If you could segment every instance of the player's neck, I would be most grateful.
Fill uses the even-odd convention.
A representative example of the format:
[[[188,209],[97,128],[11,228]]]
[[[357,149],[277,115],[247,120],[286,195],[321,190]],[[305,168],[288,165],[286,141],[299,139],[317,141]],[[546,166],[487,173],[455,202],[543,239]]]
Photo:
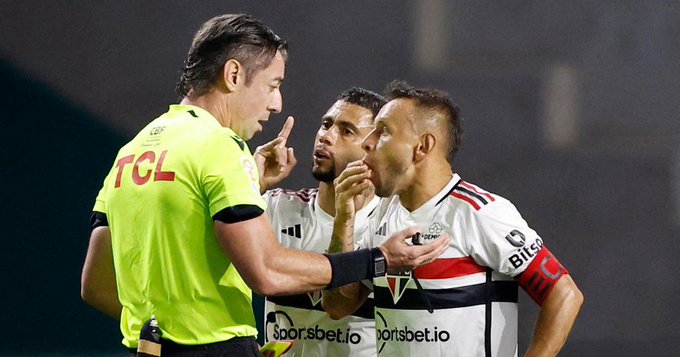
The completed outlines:
[[[320,207],[323,211],[333,217],[335,216],[335,193],[334,186],[332,182],[319,182],[317,199]]]
[[[417,172],[422,174],[416,173],[413,178],[409,186],[398,195],[402,206],[411,212],[417,209],[431,199],[445,187],[451,179],[453,175],[453,171],[451,165],[447,162],[434,163],[417,168]]]

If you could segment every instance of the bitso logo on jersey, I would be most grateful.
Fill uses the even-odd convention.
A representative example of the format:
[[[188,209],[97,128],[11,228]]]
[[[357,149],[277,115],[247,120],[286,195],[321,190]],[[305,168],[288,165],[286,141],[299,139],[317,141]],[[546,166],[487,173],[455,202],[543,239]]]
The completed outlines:
[[[523,233],[517,230],[512,230],[505,238],[509,243],[515,247],[520,247],[524,246],[526,239]]]

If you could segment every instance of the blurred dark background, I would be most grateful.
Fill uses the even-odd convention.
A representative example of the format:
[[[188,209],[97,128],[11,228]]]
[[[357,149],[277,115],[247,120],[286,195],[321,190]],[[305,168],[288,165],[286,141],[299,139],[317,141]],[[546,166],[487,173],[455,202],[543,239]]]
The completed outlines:
[[[177,99],[173,88],[194,32],[208,18],[226,12],[248,12],[263,20],[290,42],[290,53],[284,87],[284,108],[250,144],[252,149],[276,135],[286,115],[297,117],[290,141],[300,161],[293,176],[284,183],[289,189],[316,185],[310,174],[312,141],[322,115],[342,90],[354,85],[380,91],[392,79],[403,78],[417,85],[441,88],[451,93],[464,117],[465,135],[462,149],[453,166],[464,178],[511,200],[569,270],[587,299],[562,356],[643,356],[676,354],[680,343],[680,280],[673,271],[680,248],[680,41],[680,3],[673,1],[464,1],[219,1],[201,2],[83,1],[57,2],[0,0],[0,245],[0,356],[70,356],[123,355],[117,323],[86,306],[79,297],[80,274],[89,236],[89,215],[97,192],[118,148]],[[538,308],[521,293],[520,355],[528,344]]]

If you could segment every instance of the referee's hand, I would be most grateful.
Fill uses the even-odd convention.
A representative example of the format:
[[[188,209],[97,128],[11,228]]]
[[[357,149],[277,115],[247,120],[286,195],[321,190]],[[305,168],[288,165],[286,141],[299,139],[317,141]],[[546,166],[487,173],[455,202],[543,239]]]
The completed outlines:
[[[290,115],[284,124],[282,129],[276,139],[256,148],[254,156],[260,175],[260,187],[261,193],[288,177],[297,162],[294,153],[294,148],[286,146],[288,137],[294,124],[294,118]]]
[[[385,258],[387,265],[387,271],[390,273],[398,273],[413,270],[422,265],[429,264],[442,254],[448,248],[448,244],[450,239],[449,235],[443,235],[422,245],[409,245],[405,240],[420,232],[420,229],[412,227],[394,234],[379,247]]]

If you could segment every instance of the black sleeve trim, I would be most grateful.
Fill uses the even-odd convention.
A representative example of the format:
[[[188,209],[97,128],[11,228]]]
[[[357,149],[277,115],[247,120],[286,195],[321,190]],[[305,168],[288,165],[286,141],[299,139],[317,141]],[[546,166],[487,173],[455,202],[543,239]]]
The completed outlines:
[[[94,210],[90,218],[90,220],[91,228],[94,229],[101,226],[109,226],[108,220],[106,214],[101,212],[95,211]]]
[[[265,212],[259,207],[255,205],[246,205],[238,205],[226,208],[222,210],[217,213],[212,217],[214,221],[220,221],[224,223],[235,223],[248,220],[254,218],[258,217]]]

